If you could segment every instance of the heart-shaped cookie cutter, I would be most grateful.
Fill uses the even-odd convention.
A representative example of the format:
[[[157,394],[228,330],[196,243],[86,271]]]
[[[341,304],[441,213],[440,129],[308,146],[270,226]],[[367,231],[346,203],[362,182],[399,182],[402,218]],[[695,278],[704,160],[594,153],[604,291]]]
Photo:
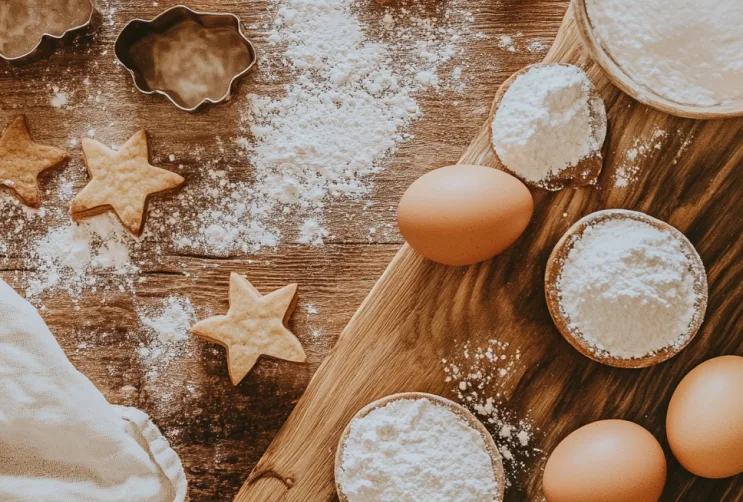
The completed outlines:
[[[184,5],[179,5],[166,10],[151,20],[135,19],[130,21],[117,37],[114,48],[117,59],[130,73],[134,81],[135,87],[144,94],[149,95],[159,94],[164,96],[180,109],[189,112],[195,111],[207,103],[215,104],[229,100],[236,82],[253,68],[257,62],[257,57],[255,49],[252,43],[242,31],[242,23],[236,15],[229,13],[212,13],[195,11]],[[180,24],[189,21],[195,22],[206,30],[214,28],[232,28],[239,37],[247,52],[249,63],[242,69],[233,75],[224,94],[218,98],[204,97],[194,106],[189,106],[179,101],[178,95],[173,91],[153,87],[147,79],[138,65],[132,50],[137,43],[150,36],[157,35],[163,35],[170,30]]]
[[[45,30],[40,36],[38,43],[30,50],[22,54],[15,56],[10,56],[0,50],[0,59],[4,60],[10,63],[17,64],[32,62],[49,56],[58,48],[64,45],[81,32],[89,28],[96,21],[98,14],[93,0],[77,0],[78,7],[85,7],[90,9],[89,13],[83,22],[74,24],[66,29],[61,33],[56,34]],[[0,5],[0,15],[10,15],[11,4]],[[0,19],[0,29],[4,26]],[[6,20],[7,23],[13,20]]]

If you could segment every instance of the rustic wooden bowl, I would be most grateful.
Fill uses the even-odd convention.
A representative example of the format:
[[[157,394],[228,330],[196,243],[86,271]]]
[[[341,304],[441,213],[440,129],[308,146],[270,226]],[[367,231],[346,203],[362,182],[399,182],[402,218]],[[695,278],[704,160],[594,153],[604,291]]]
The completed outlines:
[[[601,146],[593,156],[587,157],[574,166],[567,168],[558,176],[541,183],[534,183],[524,179],[506,165],[498,155],[492,140],[493,130],[493,121],[504,95],[517,78],[535,67],[552,65],[573,66],[565,63],[536,63],[525,67],[515,73],[502,83],[495,96],[488,121],[490,125],[489,134],[489,140],[491,149],[498,159],[501,169],[518,178],[528,186],[555,191],[568,187],[579,187],[595,183],[602,169],[603,163],[602,151],[607,131],[607,118],[603,99],[591,82],[591,92],[590,101],[592,125]]]
[[[572,0],[572,7],[575,20],[587,51],[593,60],[602,68],[614,85],[638,101],[663,112],[673,115],[687,118],[698,119],[731,118],[729,117],[743,116],[743,101],[739,102],[709,106],[690,105],[676,102],[663,97],[649,89],[634,82],[604,49],[595,34],[586,7],[586,0]]]
[[[623,368],[640,368],[652,366],[667,360],[674,356],[689,344],[696,335],[703,321],[707,305],[708,295],[707,279],[704,265],[695,248],[681,232],[671,225],[640,212],[616,209],[595,212],[581,219],[572,226],[558,242],[548,260],[545,276],[545,294],[550,315],[561,334],[575,349],[585,356],[597,362],[614,367]],[[692,271],[695,281],[695,291],[697,296],[695,314],[689,327],[688,335],[683,344],[677,347],[669,347],[641,358],[628,359],[613,357],[604,353],[598,353],[574,330],[569,327],[569,322],[560,305],[560,295],[557,285],[565,259],[576,241],[580,239],[587,227],[607,220],[625,218],[650,224],[659,230],[670,233],[680,242],[685,253],[692,263]]]
[[[494,498],[492,502],[503,502],[505,487],[505,475],[501,456],[489,432],[475,416],[465,408],[452,401],[436,395],[418,392],[407,392],[390,395],[373,402],[364,407],[355,415],[353,419],[364,417],[374,410],[382,407],[392,402],[407,399],[412,400],[424,398],[448,408],[464,420],[482,436],[485,441],[495,474],[499,492]],[[345,428],[338,443],[335,459],[335,477],[336,489],[340,502],[349,502],[342,490],[338,482],[338,474],[342,465],[342,458],[346,442],[351,430],[352,419]]]

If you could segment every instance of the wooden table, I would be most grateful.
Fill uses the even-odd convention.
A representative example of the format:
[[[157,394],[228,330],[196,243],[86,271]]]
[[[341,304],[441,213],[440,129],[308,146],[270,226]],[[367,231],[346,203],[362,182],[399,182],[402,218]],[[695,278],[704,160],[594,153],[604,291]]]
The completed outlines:
[[[278,431],[339,334],[402,243],[393,218],[397,200],[411,182],[431,168],[455,163],[481,125],[498,85],[513,72],[542,58],[558,29],[568,2],[564,0],[473,0],[474,29],[488,36],[469,43],[467,54],[471,65],[464,73],[473,76],[464,95],[455,97],[430,92],[417,97],[426,115],[410,129],[416,138],[402,145],[386,170],[376,177],[372,206],[363,212],[359,204],[344,202],[332,204],[327,221],[332,234],[324,248],[312,248],[285,242],[279,249],[252,256],[233,254],[229,258],[178,253],[166,235],[157,235],[146,245],[161,248],[162,254],[142,260],[142,281],[136,287],[136,300],[130,293],[108,292],[105,300],[89,291],[77,299],[80,311],[72,312],[70,296],[60,293],[42,297],[43,316],[76,367],[89,377],[112,403],[136,406],[149,413],[181,456],[189,480],[191,501],[230,501]],[[59,146],[95,127],[97,140],[120,145],[140,126],[149,130],[151,152],[158,164],[168,168],[168,154],[175,154],[186,178],[202,176],[204,161],[215,158],[234,168],[229,175],[237,180],[250,178],[250,170],[240,149],[233,145],[247,92],[278,95],[287,75],[270,82],[259,71],[244,79],[231,103],[190,115],[179,111],[164,99],[145,96],[136,92],[126,71],[113,63],[113,40],[125,23],[133,17],[148,18],[179,2],[167,0],[155,7],[151,1],[97,0],[105,22],[95,35],[83,37],[70,48],[56,53],[48,61],[17,68],[0,65],[0,124],[22,112],[28,114],[33,134],[39,141]],[[225,312],[229,272],[242,272],[264,293],[290,282],[300,283],[300,306],[289,325],[304,345],[310,362],[305,366],[263,359],[237,388],[229,382],[223,350],[199,340],[192,354],[178,360],[153,382],[135,353],[144,335],[135,308],[155,307],[171,294],[188,296],[199,311]],[[213,0],[189,2],[193,9],[234,12],[249,26],[260,22],[268,3],[264,1]],[[0,277],[20,288],[25,287],[25,263],[12,245],[6,255],[0,254]],[[71,148],[74,158],[63,174],[79,189],[87,182],[78,147]],[[248,31],[264,59],[281,56],[267,44],[267,31],[259,27]],[[75,92],[71,106],[58,109],[49,106],[54,85]],[[11,236],[11,222],[1,222],[0,240],[28,242],[29,236]],[[723,494],[711,487],[709,492],[727,501],[741,500],[739,485]],[[361,1],[364,16],[379,16],[382,9],[370,0]],[[42,176],[42,187],[54,191],[60,173]],[[526,500],[517,482],[507,493],[506,500]],[[516,49],[513,53],[499,41],[501,35],[513,36]],[[45,221],[27,231],[32,238],[43,232]],[[546,50],[534,49],[539,41]],[[103,100],[94,100],[100,89]],[[370,237],[369,227],[378,228]]]

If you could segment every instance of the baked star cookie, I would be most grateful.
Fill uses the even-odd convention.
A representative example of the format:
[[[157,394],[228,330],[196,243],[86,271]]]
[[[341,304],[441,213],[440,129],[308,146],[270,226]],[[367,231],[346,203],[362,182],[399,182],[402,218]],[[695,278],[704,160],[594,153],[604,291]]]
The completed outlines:
[[[24,204],[35,207],[40,204],[41,198],[37,177],[43,171],[61,164],[70,159],[70,154],[64,150],[34,142],[28,130],[26,117],[22,115],[13,120],[4,130],[0,139],[0,184],[10,188]]]
[[[237,385],[253,367],[260,356],[264,355],[295,362],[306,362],[306,355],[298,339],[285,326],[296,305],[297,284],[291,284],[264,296],[243,276],[233,273],[230,277],[229,301],[230,306],[227,314],[209,318],[199,322],[192,327],[193,334],[226,347],[229,373],[233,385]]]
[[[184,178],[173,172],[150,165],[146,132],[141,129],[116,152],[99,142],[88,138],[83,139],[82,148],[86,164],[91,180],[73,200],[69,213],[75,221],[111,210],[116,214],[125,228],[135,236],[140,235],[144,227],[147,201],[151,195],[176,188],[185,182]]]

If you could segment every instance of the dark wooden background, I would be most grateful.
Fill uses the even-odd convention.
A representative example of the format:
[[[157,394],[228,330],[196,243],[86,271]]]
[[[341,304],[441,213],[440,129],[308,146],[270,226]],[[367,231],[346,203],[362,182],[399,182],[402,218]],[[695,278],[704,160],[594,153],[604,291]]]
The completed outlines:
[[[334,203],[327,218],[332,235],[324,248],[311,248],[286,241],[280,248],[253,256],[234,255],[223,257],[177,253],[167,235],[156,233],[142,244],[162,251],[156,257],[144,253],[141,264],[143,281],[137,285],[136,300],[129,293],[84,294],[76,300],[81,310],[72,313],[70,295],[59,293],[44,296],[42,314],[75,366],[92,380],[111,402],[138,407],[149,413],[181,456],[189,480],[191,501],[230,501],[277,433],[342,330],[402,243],[395,229],[394,210],[400,195],[412,181],[431,168],[455,163],[480,128],[498,85],[517,69],[542,59],[546,51],[526,50],[534,40],[550,47],[566,8],[566,0],[475,0],[469,4],[475,18],[473,29],[488,36],[468,44],[466,74],[473,77],[462,97],[429,93],[416,97],[426,115],[410,129],[416,138],[402,145],[386,170],[375,178],[374,205],[364,212],[354,203]],[[239,117],[248,92],[279,95],[285,76],[270,82],[259,70],[244,79],[231,103],[191,115],[176,110],[167,100],[138,94],[124,69],[114,64],[113,40],[129,18],[149,18],[178,2],[97,0],[104,22],[95,34],[79,38],[74,45],[41,62],[17,68],[0,65],[0,124],[20,113],[27,113],[36,140],[58,146],[67,145],[70,137],[81,137],[89,128],[96,128],[96,139],[119,145],[141,126],[149,130],[151,153],[158,164],[167,167],[171,152],[185,167],[182,173],[190,180],[201,178],[207,162],[231,166],[233,179],[251,179],[243,153],[228,140],[238,135]],[[227,307],[226,293],[230,271],[244,273],[264,293],[290,282],[299,282],[300,306],[289,325],[304,345],[310,362],[304,366],[263,359],[238,387],[230,385],[223,350],[198,340],[192,354],[176,361],[154,383],[135,354],[143,337],[135,306],[157,306],[171,294],[189,296],[197,311],[223,312]],[[11,222],[1,219],[0,239],[11,244],[6,255],[0,254],[0,277],[20,288],[25,287],[28,263],[22,259],[23,247],[43,232],[46,221],[14,237]],[[216,0],[188,2],[194,9],[234,12],[249,26],[260,22],[268,3],[261,1]],[[62,175],[75,181],[76,191],[86,183],[79,148],[69,148],[75,157]],[[249,31],[263,59],[280,56],[266,44],[267,31],[260,28]],[[49,105],[54,86],[74,92],[71,106],[57,110]],[[698,481],[711,487],[705,492],[725,501],[741,500],[740,482],[731,489],[715,490],[714,482]],[[371,0],[359,1],[364,16],[381,16],[381,8]],[[42,177],[43,188],[54,191],[61,173],[51,173]],[[499,47],[499,35],[514,35],[515,52]],[[518,483],[506,494],[506,500],[528,500]],[[695,204],[700,192],[672,193],[675,198],[689,197],[687,204]],[[580,376],[587,379],[609,371],[596,367]],[[730,329],[734,329],[740,312],[731,306]],[[657,190],[652,185],[644,184],[635,190]],[[319,313],[309,314],[306,304],[313,305]],[[369,227],[380,229],[369,239]],[[726,271],[712,270],[713,278]],[[740,344],[729,349],[742,353]],[[616,398],[628,399],[626,392]]]

